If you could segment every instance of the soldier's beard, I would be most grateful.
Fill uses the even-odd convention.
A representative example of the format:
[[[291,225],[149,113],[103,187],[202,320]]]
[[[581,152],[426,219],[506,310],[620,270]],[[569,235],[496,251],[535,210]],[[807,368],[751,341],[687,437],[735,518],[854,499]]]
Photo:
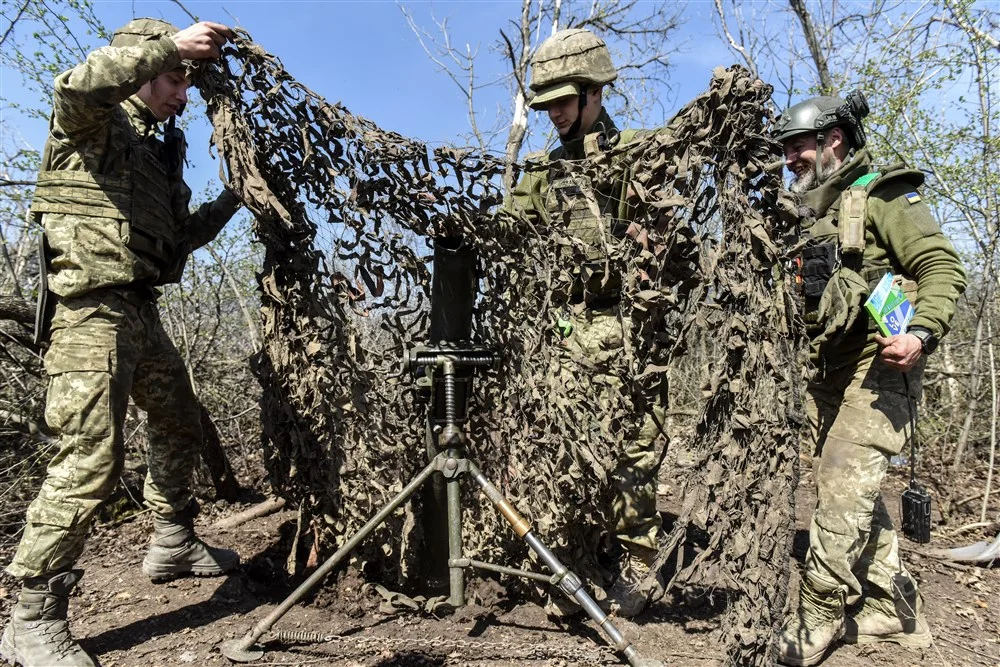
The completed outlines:
[[[800,175],[796,176],[789,186],[789,190],[794,193],[799,194],[812,190],[822,184],[816,180],[815,162],[810,167]],[[836,156],[831,152],[823,151],[823,168],[824,180],[834,171],[840,166],[837,163]]]

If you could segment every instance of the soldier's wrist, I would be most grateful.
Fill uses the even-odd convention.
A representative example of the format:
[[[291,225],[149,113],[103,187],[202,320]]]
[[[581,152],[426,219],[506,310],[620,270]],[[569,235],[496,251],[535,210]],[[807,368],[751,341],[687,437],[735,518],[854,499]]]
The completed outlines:
[[[934,352],[937,347],[939,342],[937,337],[927,328],[919,326],[914,326],[909,328],[907,332],[919,339],[920,341],[923,354],[928,355]]]

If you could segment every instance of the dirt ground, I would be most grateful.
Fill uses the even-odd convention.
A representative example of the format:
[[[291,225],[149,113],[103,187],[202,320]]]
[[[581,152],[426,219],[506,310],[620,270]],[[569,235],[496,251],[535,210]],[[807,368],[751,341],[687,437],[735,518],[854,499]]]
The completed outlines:
[[[140,516],[114,528],[97,528],[80,565],[87,573],[71,603],[71,624],[82,645],[107,667],[232,664],[218,652],[221,642],[241,637],[280,603],[296,584],[283,574],[290,534],[294,529],[294,512],[283,511],[227,531],[213,528],[213,522],[248,505],[205,511],[198,530],[209,542],[238,550],[244,563],[238,574],[218,579],[183,579],[156,586],[139,571],[150,529],[148,516]],[[379,612],[380,597],[364,589],[356,578],[346,574],[335,584],[327,584],[308,605],[295,607],[275,626],[286,638],[265,640],[266,655],[257,665],[415,666],[420,665],[581,665],[622,664],[606,647],[594,625],[579,620],[552,622],[537,605],[509,600],[500,585],[491,581],[471,583],[471,605],[439,618],[411,613],[389,615]],[[1000,667],[1000,567],[978,568],[933,559],[920,547],[904,540],[905,560],[920,582],[936,644],[927,651],[909,650],[893,645],[836,647],[823,664],[830,667],[862,665],[948,667],[971,666]],[[677,667],[711,667],[724,665],[718,627],[725,600],[691,600],[679,593],[657,603],[634,622],[619,619],[618,626],[643,654]],[[814,491],[807,473],[799,492],[795,559],[800,564],[808,543],[807,529]],[[887,503],[894,508],[905,483],[903,471],[893,471],[885,489]],[[930,546],[951,546],[983,539],[983,533],[971,530],[947,541],[936,537]],[[5,617],[15,592],[0,586]],[[671,502],[669,481],[664,479],[662,505],[668,511]],[[319,643],[292,641],[298,639],[323,638]]]

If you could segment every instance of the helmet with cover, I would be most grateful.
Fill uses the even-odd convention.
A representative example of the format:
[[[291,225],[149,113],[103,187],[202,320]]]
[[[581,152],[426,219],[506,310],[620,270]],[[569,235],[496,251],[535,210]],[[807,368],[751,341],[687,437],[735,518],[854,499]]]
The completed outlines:
[[[537,110],[544,109],[548,103],[556,99],[580,94],[582,86],[611,84],[618,76],[605,42],[587,29],[566,29],[555,33],[541,44],[531,60],[531,78],[529,86],[534,95],[529,102],[530,107]]]
[[[154,18],[136,18],[114,31],[110,44],[113,47],[122,47],[135,46],[147,41],[164,37],[170,37],[180,31],[176,26],[168,22]],[[194,80],[194,76],[197,70],[196,62],[191,60],[182,60],[181,65],[189,79]]]
[[[110,45],[114,47],[121,47],[134,46],[151,39],[155,39],[164,36],[172,36],[180,30],[171,23],[156,18],[138,18],[130,21],[115,31],[112,37]]]

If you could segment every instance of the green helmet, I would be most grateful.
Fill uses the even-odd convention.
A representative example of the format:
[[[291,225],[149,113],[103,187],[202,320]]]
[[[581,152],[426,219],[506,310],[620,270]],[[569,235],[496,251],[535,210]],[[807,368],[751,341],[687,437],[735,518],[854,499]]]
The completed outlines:
[[[617,72],[612,62],[609,50],[603,40],[586,29],[566,29],[555,33],[541,44],[531,59],[531,79],[529,87],[535,93],[529,103],[532,109],[542,109],[552,100],[580,93],[581,85],[606,85],[617,79]]]
[[[866,138],[861,119],[869,115],[869,108],[866,98],[859,89],[849,94],[846,101],[838,97],[818,96],[789,107],[777,120],[771,136],[782,142],[801,134],[817,134],[821,136],[828,130],[837,127],[845,128],[853,149],[860,149],[866,144]]]
[[[155,18],[138,18],[131,21],[114,32],[110,45],[114,47],[121,47],[134,46],[150,39],[165,36],[171,36],[179,32],[178,28],[172,24]]]

